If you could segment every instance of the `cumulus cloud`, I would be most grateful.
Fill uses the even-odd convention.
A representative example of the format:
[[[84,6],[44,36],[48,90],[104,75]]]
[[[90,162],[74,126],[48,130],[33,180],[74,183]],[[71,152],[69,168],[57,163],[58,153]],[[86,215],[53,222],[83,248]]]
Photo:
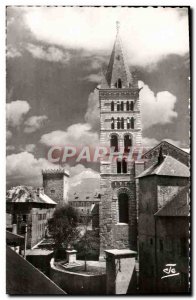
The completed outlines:
[[[70,168],[70,186],[75,186],[81,183],[83,179],[88,178],[95,178],[99,179],[100,178],[100,174],[99,173],[95,171],[90,168],[86,168],[85,166],[81,164],[77,164],[76,166]]]
[[[15,146],[13,145],[7,145],[6,148],[7,153],[9,151],[14,151],[15,150]]]
[[[172,54],[184,55],[189,50],[188,29],[188,8],[181,9],[177,8],[161,8],[163,7],[154,8],[150,7],[146,8],[138,8],[118,7],[106,9],[103,7],[98,8],[90,7],[33,7],[23,10],[24,21],[26,25],[37,39],[53,45],[54,44],[69,48],[90,50],[95,52],[102,51],[110,51],[115,37],[115,24],[118,19],[121,23],[121,35],[122,41],[131,41],[125,45],[130,63],[144,66],[158,61],[167,55]]]
[[[145,146],[149,147],[153,147],[157,145],[159,142],[157,139],[153,138],[143,137],[142,140],[142,144],[145,148]]]
[[[10,130],[6,130],[6,138],[7,140],[11,139],[12,135],[12,132]]]
[[[6,159],[7,179],[8,184],[16,185],[20,184],[27,185],[38,186],[42,185],[42,169],[58,169],[59,166],[51,163],[45,159],[41,158],[37,159],[33,154],[25,151],[15,154],[8,155]],[[89,168],[87,168],[80,164],[73,167],[65,166],[70,172],[70,185],[78,184],[83,178],[99,178],[99,173]]]
[[[32,116],[25,121],[24,126],[25,126],[24,131],[26,133],[31,133],[36,131],[43,126],[45,120],[46,121],[48,119],[47,116],[43,115],[41,116]]]
[[[70,59],[70,54],[67,52],[63,51],[56,47],[52,46],[46,48],[46,47],[36,45],[32,44],[29,43],[26,47],[27,50],[36,58],[45,60],[50,61],[67,63]]]
[[[90,145],[97,145],[99,141],[99,138],[97,133],[92,131],[92,128],[90,124],[84,123],[83,124],[79,123],[78,124],[74,124],[68,127],[66,131],[61,131],[59,130],[55,131],[42,135],[40,142],[48,146],[59,145],[71,145],[78,146],[83,145],[81,146]]]
[[[81,79],[92,82],[100,83],[103,77],[100,73],[96,74],[90,74],[83,78]]]
[[[177,112],[175,112],[175,104],[177,99],[174,95],[167,91],[163,91],[159,92],[155,95],[155,94],[149,87],[149,86],[144,84],[143,82],[139,81],[139,86],[142,87],[141,92],[140,90],[141,110],[142,124],[144,129],[148,128],[153,125],[158,124],[164,124],[171,123],[177,116]]]
[[[23,100],[17,100],[6,104],[6,113],[7,125],[14,126],[12,127],[18,126],[22,123],[25,115],[29,112],[30,108],[30,106],[28,102]]]
[[[98,89],[95,89],[94,92],[90,93],[88,100],[88,105],[87,110],[85,116],[85,120],[91,125],[93,129],[98,130],[98,129],[100,125],[100,118],[99,101],[99,94]]]
[[[6,54],[7,58],[12,58],[19,57],[21,56],[21,52],[17,49],[14,47],[10,45],[8,45],[7,48]]]
[[[59,167],[47,161],[46,159],[42,158],[37,159],[33,154],[25,151],[16,154],[12,154],[7,156],[6,161],[7,179],[7,183],[13,185],[20,184],[38,186],[42,184],[42,178],[41,171],[42,169],[53,168],[57,168]]]
[[[28,144],[23,147],[21,147],[21,151],[31,152],[30,153],[32,152],[33,153],[36,147],[36,145],[34,144]]]

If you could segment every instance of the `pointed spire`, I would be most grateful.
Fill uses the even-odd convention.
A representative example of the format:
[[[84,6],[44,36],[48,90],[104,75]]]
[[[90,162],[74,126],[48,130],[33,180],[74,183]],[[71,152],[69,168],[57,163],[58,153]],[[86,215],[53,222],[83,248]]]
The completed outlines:
[[[109,87],[114,88],[125,88],[130,87],[130,84],[132,84],[133,80],[131,73],[130,73],[128,65],[126,61],[125,55],[124,55],[121,41],[120,36],[120,23],[118,20],[116,23],[116,39],[114,44],[112,53],[110,59],[110,60],[106,74],[106,80]]]

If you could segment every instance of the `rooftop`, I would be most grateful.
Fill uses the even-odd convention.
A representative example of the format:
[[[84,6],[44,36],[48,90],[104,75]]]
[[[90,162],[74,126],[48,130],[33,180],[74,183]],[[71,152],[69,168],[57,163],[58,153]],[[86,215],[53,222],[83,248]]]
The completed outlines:
[[[63,290],[36,268],[26,260],[19,255],[9,247],[7,245],[6,252],[6,293],[10,295],[62,295],[67,294]]]
[[[177,217],[187,217],[189,214],[189,208],[190,210],[189,203],[189,186],[187,186],[180,189],[180,190],[177,194],[173,196],[171,200],[164,205],[159,211],[155,213],[155,216],[162,217],[170,217],[168,216]]]
[[[56,205],[56,202],[54,201],[44,193],[44,192],[29,186],[15,186],[17,187],[12,187],[11,189],[7,191],[6,200],[7,202],[24,203],[40,203]]]
[[[167,157],[163,157],[163,160],[151,166],[140,174],[137,178],[140,178],[152,175],[163,176],[182,177],[190,177],[190,171],[188,167],[173,157],[169,156],[165,156]]]

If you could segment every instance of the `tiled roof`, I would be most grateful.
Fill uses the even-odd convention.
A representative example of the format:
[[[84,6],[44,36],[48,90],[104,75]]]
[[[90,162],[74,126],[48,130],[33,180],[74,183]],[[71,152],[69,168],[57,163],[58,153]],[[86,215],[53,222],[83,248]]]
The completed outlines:
[[[181,216],[185,217],[189,215],[189,186],[186,186],[179,191],[177,195],[176,195],[168,202],[157,212],[156,211],[155,216],[163,217],[166,216]]]
[[[190,171],[188,167],[174,158],[170,156],[166,156],[161,163],[157,163],[151,166],[143,172],[136,178],[139,178],[144,177],[152,175],[165,176],[184,177],[190,177]]]
[[[144,153],[142,154],[142,158],[144,158],[154,151],[159,149],[161,147],[168,146],[174,148],[182,153],[187,156],[189,156],[190,149],[186,148],[180,148],[175,145],[171,143],[166,140],[163,140],[155,146],[150,149]]]
[[[8,202],[24,203],[27,202],[41,203],[50,204],[56,204],[56,202],[55,202],[45,194],[41,192],[38,193],[37,190],[31,187],[27,186],[15,186],[17,187],[12,187],[11,189],[7,191],[6,200]]]

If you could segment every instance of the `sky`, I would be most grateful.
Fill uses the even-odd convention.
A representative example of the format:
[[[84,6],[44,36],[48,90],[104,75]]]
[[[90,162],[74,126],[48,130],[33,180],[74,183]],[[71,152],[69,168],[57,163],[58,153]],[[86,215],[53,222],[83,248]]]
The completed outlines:
[[[6,79],[7,101],[6,105],[7,137],[7,185],[12,186],[18,184],[35,185],[41,185],[41,169],[54,167],[47,159],[47,150],[54,145],[97,145],[99,141],[99,124],[98,93],[96,88],[101,82],[102,75],[108,64],[116,33],[116,21],[120,21],[120,34],[130,70],[136,71],[141,89],[140,93],[143,136],[143,144],[147,146],[154,146],[164,138],[180,147],[185,148],[189,147],[189,87],[190,81],[188,12],[186,8],[139,8],[117,7],[111,8],[97,7],[7,7],[7,43]],[[78,164],[72,161],[67,167],[70,172],[72,183],[86,177],[99,178],[98,164]]]

